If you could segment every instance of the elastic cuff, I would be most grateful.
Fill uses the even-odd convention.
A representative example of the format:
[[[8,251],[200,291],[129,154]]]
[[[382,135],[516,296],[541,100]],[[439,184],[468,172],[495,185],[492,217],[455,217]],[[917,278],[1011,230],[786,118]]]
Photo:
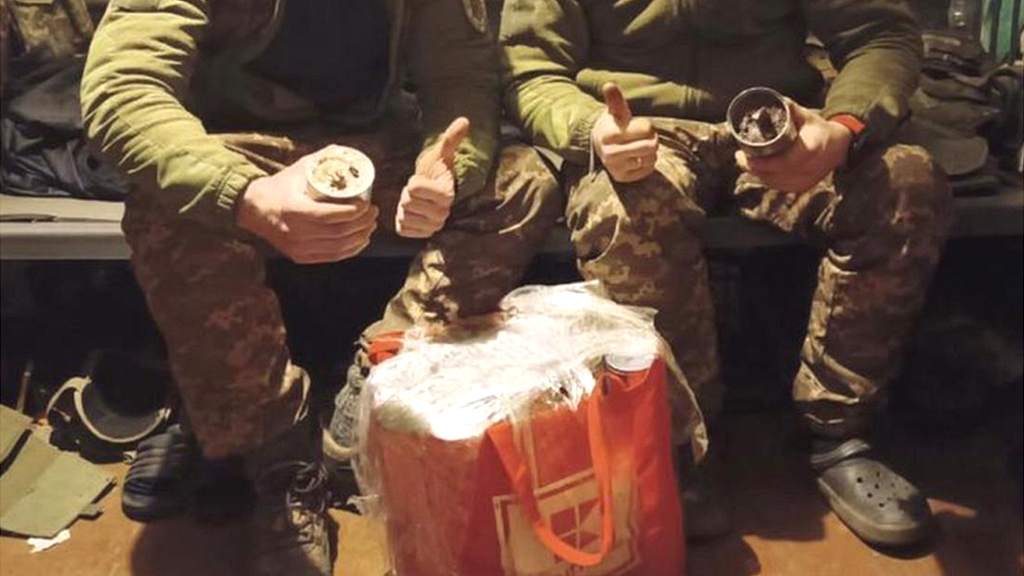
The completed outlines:
[[[234,226],[235,218],[235,207],[238,199],[245,191],[251,182],[258,178],[265,176],[265,172],[254,166],[231,170],[223,179],[216,194],[216,205],[221,215],[230,220],[230,224]]]
[[[591,134],[594,126],[604,111],[604,106],[595,103],[595,108],[590,112],[584,116],[572,126],[570,133],[570,146],[569,150],[573,154],[565,156],[569,159],[574,156],[578,158],[582,158],[584,163],[588,161],[591,148]]]

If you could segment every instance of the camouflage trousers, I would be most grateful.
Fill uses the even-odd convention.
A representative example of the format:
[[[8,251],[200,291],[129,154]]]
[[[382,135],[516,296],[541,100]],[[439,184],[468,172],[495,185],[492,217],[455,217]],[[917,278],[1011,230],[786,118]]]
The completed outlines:
[[[265,259],[274,253],[257,239],[241,234],[221,231],[178,217],[157,203],[154,190],[139,188],[128,196],[123,228],[132,250],[132,263],[154,319],[166,342],[172,372],[200,446],[207,457],[216,458],[246,452],[284,432],[302,416],[310,383],[306,371],[292,362],[277,296],[265,283]],[[522,165],[540,166],[536,152],[527,147],[513,146],[502,150],[495,178],[481,192],[457,199],[444,229],[434,236],[413,260],[403,287],[387,306],[383,319],[368,330],[365,341],[381,330],[404,329],[418,323],[444,322],[458,316],[489,312],[519,280],[560,214],[561,200],[553,177],[548,170],[522,171],[514,168]],[[362,149],[376,164],[375,202],[381,209],[379,234],[393,234],[395,210],[402,187],[410,174],[421,142],[414,120],[403,116],[386,121],[379,129],[362,133],[339,133],[317,127],[297,128],[284,133],[224,134],[225,143],[272,173],[331,142]]]
[[[950,224],[951,195],[944,177],[921,148],[895,145],[869,153],[851,168],[838,170],[806,194],[793,195],[768,189],[755,178],[738,170],[734,159],[735,145],[724,126],[659,118],[655,123],[661,143],[654,174],[637,183],[616,184],[604,170],[569,169],[566,217],[583,277],[602,280],[613,299],[624,303],[657,308],[656,324],[673,351],[706,416],[713,419],[722,402],[715,319],[699,232],[707,213],[727,205],[747,219],[760,222],[801,237],[824,250],[799,367],[793,383],[793,397],[812,430],[826,436],[843,437],[864,432],[871,415],[884,401],[885,385],[894,377],[901,351],[922,304]]]

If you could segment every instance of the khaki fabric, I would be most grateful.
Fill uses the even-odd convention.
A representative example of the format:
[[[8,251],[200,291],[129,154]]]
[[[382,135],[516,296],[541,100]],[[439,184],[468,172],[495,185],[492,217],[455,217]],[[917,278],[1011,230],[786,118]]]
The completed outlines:
[[[5,467],[0,479],[0,530],[28,537],[52,538],[81,516],[95,516],[98,512],[96,501],[114,481],[114,477],[75,454],[60,451],[29,430],[27,417],[4,406],[0,406],[0,428],[3,432],[1,441]]]
[[[906,1],[882,0],[507,0],[504,4],[500,36],[507,112],[538,145],[548,147],[572,162],[586,163],[591,128],[603,109],[600,87],[611,80],[618,83],[636,115],[669,117],[714,122],[723,121],[728,103],[739,91],[752,86],[769,86],[806,105],[824,108],[825,117],[848,113],[867,124],[866,140],[884,143],[907,112],[907,100],[918,82],[922,47],[918,27]],[[811,33],[822,41],[838,73],[825,97],[821,74],[807,59],[806,37]]]
[[[839,170],[804,195],[785,194],[769,189],[748,174],[740,173],[734,162],[735,145],[725,126],[660,118],[655,120],[661,143],[655,174],[631,185],[613,182],[603,169],[592,173],[571,167],[566,217],[583,277],[603,281],[613,298],[623,303],[657,308],[656,324],[670,345],[706,416],[713,419],[722,401],[716,330],[705,257],[696,231],[709,210],[727,207],[742,216],[799,236],[824,251],[799,368],[793,384],[793,396],[810,425],[819,433],[841,437],[863,432],[871,414],[885,402],[885,388],[897,372],[900,355],[922,304],[951,222],[951,195],[944,176],[922,148],[898,145],[877,149],[851,168]]]
[[[267,442],[294,424],[302,413],[308,386],[307,372],[292,362],[277,296],[265,283],[265,260],[273,252],[258,240],[178,216],[155,199],[160,190],[137,188],[129,195],[123,227],[133,252],[131,262],[155,320],[166,341],[172,371],[202,449],[209,458],[245,452]],[[383,319],[368,330],[368,338],[381,331],[449,321],[454,318],[491,311],[506,292],[515,286],[560,214],[562,201],[557,183],[533,148],[511,145],[500,152],[496,177],[473,195],[459,195],[446,225],[413,260],[405,283],[386,309]],[[232,151],[269,171],[277,169],[330,142],[357,147],[373,160],[378,175],[373,200],[381,209],[379,234],[392,233],[398,198],[419,151],[419,133],[414,117],[394,116],[372,131],[357,133],[340,131],[319,125],[293,129],[286,133],[218,135]]]
[[[234,228],[233,205],[253,179],[264,175],[267,171],[205,129],[211,121],[245,126],[326,123],[364,130],[400,104],[407,79],[415,82],[422,120],[417,152],[430,146],[453,120],[462,115],[471,120],[471,132],[456,153],[455,168],[459,194],[473,194],[485,186],[497,149],[500,102],[494,38],[478,28],[467,12],[479,0],[386,0],[392,37],[380,39],[389,47],[389,80],[379,99],[354,104],[333,114],[323,113],[292,90],[248,72],[245,65],[259,55],[272,38],[287,0],[113,0],[97,29],[86,64],[81,92],[84,125],[90,142],[111,165],[119,166],[136,185],[161,192],[153,198],[183,217],[228,230]]]

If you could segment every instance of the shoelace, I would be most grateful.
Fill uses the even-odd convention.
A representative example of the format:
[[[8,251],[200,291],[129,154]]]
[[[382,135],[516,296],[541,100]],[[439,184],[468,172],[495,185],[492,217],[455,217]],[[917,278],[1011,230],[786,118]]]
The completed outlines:
[[[305,544],[311,542],[315,536],[315,527],[321,521],[326,510],[326,496],[323,491],[327,480],[327,473],[322,464],[295,460],[278,463],[263,472],[257,480],[257,486],[266,486],[286,474],[289,478],[287,487],[283,492],[283,508],[276,512],[284,515],[287,519],[289,528],[298,535],[297,544]],[[261,527],[271,533],[277,532],[271,525]]]

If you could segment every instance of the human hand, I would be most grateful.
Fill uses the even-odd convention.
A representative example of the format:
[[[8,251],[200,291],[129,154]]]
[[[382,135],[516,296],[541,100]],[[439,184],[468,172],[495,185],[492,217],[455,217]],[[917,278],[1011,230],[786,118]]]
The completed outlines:
[[[333,262],[355,256],[369,244],[371,236],[377,225],[378,208],[360,199],[343,203],[324,202],[311,199],[306,192],[306,167],[315,155],[308,155],[275,174],[253,180],[238,201],[236,220],[238,226],[268,241],[273,247],[293,261],[302,264]]]
[[[454,156],[458,147],[468,134],[470,127],[468,119],[461,117],[452,122],[438,141],[417,160],[415,172],[409,179],[402,192],[395,218],[396,231],[399,235],[412,238],[428,238],[442,228],[449,215],[455,196]]]
[[[613,83],[607,83],[602,87],[606,108],[595,124],[591,133],[591,139],[595,152],[613,180],[624,183],[639,181],[654,172],[658,146],[658,137],[650,121],[645,118],[635,118],[619,88]]]
[[[797,129],[797,137],[791,146],[779,154],[766,157],[750,157],[741,150],[735,153],[737,164],[744,170],[755,176],[768,187],[787,193],[803,193],[815,186],[830,173],[846,163],[849,148],[854,135],[849,128],[838,122],[827,120],[819,114],[787,100],[791,116]]]

